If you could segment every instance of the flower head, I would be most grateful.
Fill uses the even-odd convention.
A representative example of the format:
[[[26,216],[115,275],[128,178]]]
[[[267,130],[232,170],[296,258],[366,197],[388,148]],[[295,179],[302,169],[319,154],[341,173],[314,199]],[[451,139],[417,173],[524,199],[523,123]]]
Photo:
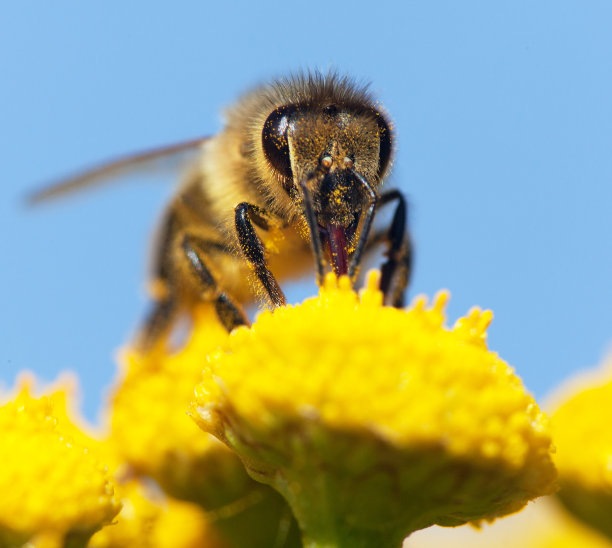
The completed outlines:
[[[302,305],[262,313],[251,329],[241,328],[231,335],[228,347],[211,354],[203,382],[198,387],[192,413],[199,425],[237,451],[253,477],[273,485],[288,499],[307,539],[336,546],[393,546],[412,531],[434,524],[455,525],[473,520],[490,519],[518,510],[530,499],[554,490],[555,471],[549,454],[551,443],[545,418],[508,365],[485,347],[485,331],[492,314],[474,310],[451,330],[443,327],[446,294],[440,294],[429,309],[421,298],[408,311],[384,307],[375,274],[370,276],[367,288],[358,299],[347,278],[328,277],[319,297],[305,301]]]
[[[557,450],[555,461],[559,471],[560,486],[559,497],[569,510],[592,526],[597,528],[612,539],[612,524],[610,518],[612,514],[612,430],[610,426],[610,417],[612,413],[612,376],[609,366],[595,375],[591,374],[581,380],[572,380],[564,390],[565,394],[552,415],[552,423],[555,443]]]
[[[204,308],[200,312],[199,318],[207,327],[194,333],[184,350],[173,355],[166,355],[156,350],[146,356],[127,349],[121,356],[121,373],[113,392],[109,409],[111,430],[109,442],[115,449],[120,459],[130,464],[137,474],[152,477],[170,494],[180,499],[201,502],[207,507],[210,503],[207,497],[218,498],[211,474],[219,474],[219,467],[223,466],[229,475],[246,477],[238,460],[221,444],[211,436],[203,436],[185,413],[193,396],[193,388],[201,379],[202,364],[185,359],[187,353],[204,356],[226,343],[227,333],[215,320],[214,311]]]
[[[134,480],[118,486],[118,494],[122,503],[122,509],[113,524],[104,528],[93,536],[88,544],[88,548],[227,548],[212,526],[203,510],[196,505],[165,498],[158,493],[154,494],[148,492],[145,486]]]
[[[53,394],[39,397],[32,396],[29,380],[21,380],[15,397],[0,408],[0,545],[18,545],[29,540],[48,546],[62,546],[66,538],[86,540],[92,533],[112,520],[121,507],[115,498],[110,474],[91,448],[96,442],[87,443],[87,434],[80,431],[68,418],[66,388],[59,387]]]
[[[215,525],[232,546],[270,546],[278,536],[279,526],[288,529],[283,547],[296,546],[299,542],[297,526],[286,503],[279,494],[269,487],[256,482],[247,474],[241,461],[234,453],[212,436],[203,434],[186,413],[193,398],[194,388],[201,380],[206,355],[227,344],[228,332],[218,323],[213,307],[201,307],[196,317],[201,329],[195,330],[185,348],[173,355],[167,355],[161,347],[146,355],[138,354],[129,350],[123,353],[123,369],[121,377],[114,390],[110,409],[111,425],[109,444],[114,448],[120,460],[128,464],[137,475],[152,478],[170,495],[178,499],[197,503],[206,510],[213,513]]]

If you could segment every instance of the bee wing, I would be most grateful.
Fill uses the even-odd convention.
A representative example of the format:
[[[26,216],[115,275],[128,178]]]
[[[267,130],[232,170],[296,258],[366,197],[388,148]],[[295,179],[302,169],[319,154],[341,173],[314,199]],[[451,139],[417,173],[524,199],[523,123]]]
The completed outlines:
[[[191,140],[127,155],[104,163],[53,183],[28,195],[26,199],[28,204],[33,205],[77,191],[108,183],[114,182],[125,177],[143,172],[170,168],[175,169],[186,164],[191,158],[195,158],[207,138],[199,138]]]

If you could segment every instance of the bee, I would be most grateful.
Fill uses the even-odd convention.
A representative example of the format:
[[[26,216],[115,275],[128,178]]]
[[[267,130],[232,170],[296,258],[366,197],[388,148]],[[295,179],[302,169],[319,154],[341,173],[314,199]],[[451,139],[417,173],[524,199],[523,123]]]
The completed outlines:
[[[401,308],[410,276],[412,252],[406,227],[407,201],[398,190],[379,191],[391,167],[394,150],[394,134],[390,120],[366,87],[335,73],[310,72],[279,79],[246,94],[226,112],[224,129],[214,137],[197,139],[111,161],[32,194],[30,201],[35,203],[115,178],[127,172],[150,167],[154,163],[192,153],[195,157],[167,207],[159,227],[154,256],[151,289],[153,306],[134,343],[145,352],[167,337],[179,316],[190,313],[199,302],[213,303],[219,319],[227,331],[250,323],[242,307],[261,295],[275,308],[287,303],[278,281],[300,274],[313,265],[319,286],[327,269],[355,280],[365,253],[378,244],[386,243],[385,260],[381,268],[380,288],[386,304]],[[373,218],[381,206],[395,204],[389,227],[374,232]]]

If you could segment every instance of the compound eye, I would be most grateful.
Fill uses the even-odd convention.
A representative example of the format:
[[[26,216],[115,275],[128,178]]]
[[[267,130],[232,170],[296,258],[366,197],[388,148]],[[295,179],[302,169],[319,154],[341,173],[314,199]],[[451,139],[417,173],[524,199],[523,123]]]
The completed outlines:
[[[379,176],[382,176],[385,172],[390,162],[392,147],[392,133],[388,123],[383,116],[383,115],[376,111],[374,111],[379,130],[379,137],[380,141],[379,148]]]
[[[292,174],[287,132],[289,128],[291,114],[295,113],[295,107],[279,107],[270,114],[264,124],[262,132],[262,142],[263,150],[267,158],[271,165],[278,173],[287,178],[291,178]]]

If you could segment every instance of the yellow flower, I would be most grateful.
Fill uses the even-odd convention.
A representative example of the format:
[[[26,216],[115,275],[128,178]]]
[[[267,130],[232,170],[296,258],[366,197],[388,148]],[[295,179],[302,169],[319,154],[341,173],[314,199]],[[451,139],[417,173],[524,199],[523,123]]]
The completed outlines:
[[[60,387],[52,394],[37,398],[31,395],[30,380],[21,380],[15,397],[0,408],[0,546],[15,546],[29,540],[39,546],[83,546],[92,533],[113,519],[120,507],[115,498],[109,473],[91,449],[86,436],[68,418],[66,403],[67,388]]]
[[[204,356],[224,344],[227,338],[226,331],[215,321],[214,312],[204,308],[200,312],[200,319],[207,327],[194,334],[183,351],[171,356],[160,355],[159,349],[148,355],[140,355],[128,349],[120,358],[120,377],[113,392],[109,411],[111,431],[109,441],[121,459],[130,464],[137,474],[152,477],[171,495],[180,499],[196,501],[216,496],[215,490],[211,488],[210,469],[222,465],[237,469],[228,471],[229,475],[240,473],[241,465],[227,450],[212,437],[203,436],[186,414],[187,408],[193,396],[193,388],[200,381],[202,365],[185,359],[186,352]]]
[[[561,487],[559,497],[574,514],[612,538],[612,446],[612,429],[610,425],[612,414],[612,376],[609,366],[594,374],[590,374],[586,377],[571,380],[563,390],[565,394],[563,398],[557,396],[558,407],[552,416],[552,424],[557,454],[555,460],[558,468]]]
[[[173,355],[166,355],[161,346],[145,356],[128,350],[123,356],[123,371],[112,397],[110,413],[111,430],[109,442],[121,460],[129,464],[138,475],[151,477],[170,495],[179,499],[198,503],[203,508],[215,514],[215,525],[231,545],[238,547],[272,546],[279,535],[279,527],[286,530],[284,542],[277,546],[299,546],[299,533],[286,502],[273,489],[253,481],[246,472],[239,458],[224,445],[212,436],[203,434],[186,413],[193,398],[195,385],[201,381],[206,355],[227,344],[228,334],[217,320],[213,307],[204,306],[197,313],[197,323],[203,327],[195,331],[185,348]]]
[[[328,277],[319,297],[307,300],[301,305],[262,313],[251,329],[242,328],[232,333],[227,350],[219,350],[209,357],[204,379],[197,389],[192,414],[200,426],[223,441],[240,455],[252,476],[275,487],[287,498],[302,528],[306,546],[398,546],[408,533],[433,524],[456,525],[472,520],[489,519],[519,510],[528,500],[554,490],[555,471],[549,453],[551,445],[546,419],[511,368],[485,346],[485,331],[492,314],[474,310],[451,330],[443,326],[446,294],[440,294],[430,309],[422,298],[406,311],[383,306],[376,275],[370,275],[368,286],[359,299],[346,278]],[[201,355],[190,356],[202,364]]]
[[[122,509],[114,523],[104,528],[93,536],[88,544],[88,548],[222,548],[226,546],[220,539],[201,508],[190,503],[181,502],[149,493],[144,486],[133,480],[117,488],[122,504]]]

